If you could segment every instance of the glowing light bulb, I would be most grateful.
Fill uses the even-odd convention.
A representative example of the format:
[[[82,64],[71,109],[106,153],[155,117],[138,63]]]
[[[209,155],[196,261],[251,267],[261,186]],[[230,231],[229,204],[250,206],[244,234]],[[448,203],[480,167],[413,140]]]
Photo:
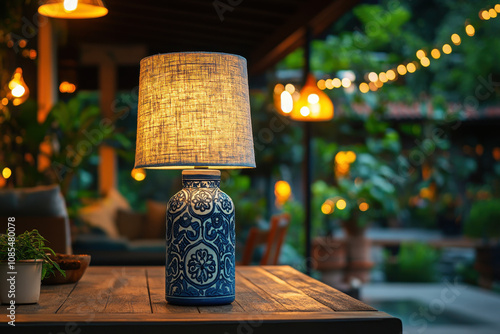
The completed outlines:
[[[388,81],[388,80],[387,76],[385,72],[381,72],[379,75],[379,80],[384,83]]]
[[[10,168],[6,167],[2,170],[2,174],[3,178],[8,179],[12,174],[12,172]]]
[[[24,87],[20,85],[16,85],[12,90],[12,95],[17,98],[19,98],[23,96],[25,92],[25,88]]]
[[[292,95],[286,90],[282,92],[280,96],[281,98],[281,109],[284,113],[289,114],[293,109],[293,100]]]
[[[468,36],[472,37],[473,35],[474,37],[475,32],[475,28],[470,24],[468,24],[465,28],[465,30]]]
[[[368,79],[372,82],[376,82],[378,80],[378,76],[377,73],[373,72],[370,72],[368,76]]]
[[[494,10],[493,8],[489,10],[489,14],[491,18],[496,18],[497,16],[497,11],[496,13],[495,8]]]
[[[489,12],[486,10],[484,10],[479,13],[479,15],[480,19],[485,20],[489,20],[490,18]]]
[[[309,116],[310,112],[310,110],[307,106],[303,106],[300,110],[300,114],[304,117],[305,117]]]
[[[289,83],[289,85],[288,83],[285,87],[285,90],[291,94],[293,94],[295,91],[295,87],[294,85]]]
[[[425,57],[424,57],[420,59],[420,61],[422,65],[422,66],[427,67],[430,65],[430,61],[429,58]]]
[[[326,215],[333,213],[334,209],[333,202],[331,200],[327,200],[322,204],[321,209],[322,213]]]
[[[386,72],[386,76],[388,80],[392,80],[391,81],[396,79],[396,75],[395,71],[391,69]]]
[[[450,54],[452,51],[452,49],[450,45],[448,44],[444,44],[442,48],[443,52],[443,53],[448,54]]]
[[[318,88],[322,90],[326,89],[326,84],[325,80],[322,79],[318,81],[317,84]]]
[[[367,93],[369,90],[369,85],[366,83],[364,82],[359,85],[359,90],[363,93]]]
[[[317,104],[319,101],[319,96],[316,94],[310,94],[308,97],[308,102],[311,104]]]
[[[343,199],[341,199],[337,201],[336,205],[337,209],[342,210],[344,210],[346,208],[347,204],[345,200]]]
[[[407,71],[410,73],[412,73],[416,71],[416,67],[414,63],[408,63],[406,67],[407,67]]]
[[[431,52],[431,56],[435,59],[439,59],[441,55],[440,51],[437,49],[433,49]]]
[[[406,66],[402,64],[399,64],[397,68],[397,72],[401,75],[405,75],[407,72]]]
[[[420,59],[421,59],[426,56],[425,52],[422,50],[418,50],[416,53],[417,58]]]
[[[132,178],[133,178],[137,181],[143,181],[146,177],[146,173],[144,169],[142,168],[138,168],[140,169],[133,169],[131,173]]]
[[[363,212],[367,211],[369,208],[369,207],[368,203],[364,202],[363,202],[359,204],[359,210]]]
[[[455,33],[451,37],[452,42],[456,45],[460,45],[461,43],[461,39],[459,35]]]
[[[347,88],[349,88],[350,87],[352,82],[351,81],[349,78],[343,78],[341,82],[342,86],[342,87]]]
[[[339,78],[335,78],[332,80],[332,84],[334,88],[340,88],[342,84],[342,82]]]
[[[64,4],[63,4],[65,12],[71,12],[76,10],[78,6],[78,0],[64,0]]]

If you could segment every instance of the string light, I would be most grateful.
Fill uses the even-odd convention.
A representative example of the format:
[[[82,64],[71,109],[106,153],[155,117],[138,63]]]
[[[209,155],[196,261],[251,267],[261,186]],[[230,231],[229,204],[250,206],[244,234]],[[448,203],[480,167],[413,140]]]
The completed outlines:
[[[439,59],[441,55],[441,54],[439,50],[435,48],[435,50],[434,48],[431,52],[431,56],[435,59]]]
[[[367,93],[370,89],[368,84],[364,82],[359,85],[359,90],[363,93]]]
[[[416,53],[417,58],[420,59],[421,59],[426,56],[425,52],[422,50],[418,50]]]
[[[410,73],[414,73],[416,71],[416,67],[414,63],[408,63],[406,67],[408,72]]]
[[[368,79],[372,82],[376,82],[378,79],[378,75],[374,72],[372,72],[368,74]]]
[[[455,33],[456,34],[452,34],[451,37],[452,42],[456,45],[460,45],[461,43],[461,39],[459,35]]]
[[[450,45],[448,44],[444,44],[442,48],[443,53],[448,54],[450,54],[452,51],[452,49]]]
[[[473,35],[474,37],[475,32],[475,28],[470,24],[468,24],[465,28],[465,30],[468,36],[472,37]]]
[[[420,61],[422,65],[422,66],[427,67],[430,65],[430,61],[429,58],[425,57],[424,57],[420,59]]]
[[[405,75],[407,72],[406,66],[402,64],[399,64],[397,68],[397,72],[401,75]]]
[[[386,71],[386,76],[388,80],[392,80],[391,81],[396,79],[396,74],[393,69]]]

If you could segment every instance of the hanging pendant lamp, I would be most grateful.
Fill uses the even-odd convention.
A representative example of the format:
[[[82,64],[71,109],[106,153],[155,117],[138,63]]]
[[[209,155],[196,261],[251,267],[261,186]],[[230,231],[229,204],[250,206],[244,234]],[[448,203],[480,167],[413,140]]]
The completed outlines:
[[[96,18],[104,16],[108,13],[108,9],[104,5],[103,1],[99,0],[47,0],[38,8],[38,12],[42,15],[49,17],[67,19],[83,19]]]
[[[317,87],[316,80],[312,74],[308,74],[304,87],[300,91],[300,97],[296,103],[294,103],[290,116],[293,120],[304,121],[327,121],[332,119],[334,114],[334,107],[332,102],[326,94]]]
[[[23,72],[21,68],[17,68],[8,84],[8,89],[7,98],[12,101],[13,106],[17,106],[23,103],[28,99],[29,95],[29,89],[27,85],[24,80],[22,73]]]

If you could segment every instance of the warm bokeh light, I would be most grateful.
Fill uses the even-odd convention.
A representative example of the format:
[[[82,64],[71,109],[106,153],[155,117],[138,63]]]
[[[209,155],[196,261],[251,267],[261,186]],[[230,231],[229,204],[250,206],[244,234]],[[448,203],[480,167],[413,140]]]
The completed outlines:
[[[28,87],[25,82],[22,74],[23,72],[21,68],[17,68],[8,84],[8,87],[10,90],[7,95],[8,99],[12,100],[13,105],[17,106],[21,104],[26,101],[29,96],[29,91]]]
[[[137,181],[143,181],[146,177],[146,173],[144,169],[143,168],[139,168],[137,169],[133,169],[131,173],[132,178]]]
[[[489,12],[486,10],[482,10],[479,14],[480,19],[485,20],[489,20],[490,18]]]
[[[284,85],[280,83],[279,83],[275,85],[274,90],[274,94],[278,95],[282,93],[285,89]]]
[[[430,65],[430,61],[429,58],[425,57],[422,57],[420,60],[420,61],[422,65],[422,66],[427,67]]]
[[[293,94],[295,91],[296,90],[294,85],[289,83],[289,85],[288,83],[285,87],[285,90],[291,94]]]
[[[386,76],[388,80],[392,80],[391,81],[396,79],[396,75],[395,71],[391,69],[386,72]]]
[[[8,103],[8,99],[7,98],[3,98],[1,101],[2,105],[6,106]]]
[[[484,151],[484,149],[483,145],[479,144],[477,145],[476,146],[475,151],[478,156],[479,156],[483,155]]]
[[[378,90],[378,88],[375,84],[374,82],[370,82],[369,85],[370,90],[374,92]]]
[[[322,204],[321,209],[322,213],[326,215],[330,214],[334,212],[334,203],[330,200],[328,199]]]
[[[302,121],[326,121],[333,118],[334,110],[333,104],[329,97],[321,90],[316,85],[316,80],[312,74],[309,74],[306,82],[304,86],[300,91],[300,97],[294,104],[293,108],[290,114],[292,119]]]
[[[291,188],[288,182],[282,180],[275,182],[275,187],[274,192],[277,199],[278,203],[282,204],[284,203],[290,198],[291,194]]]
[[[495,11],[498,13],[500,13],[500,4],[496,4],[494,7]]]
[[[384,83],[381,81],[379,80],[374,83],[375,84],[377,88],[379,88],[383,87]]]
[[[451,37],[452,42],[456,45],[460,45],[461,43],[461,39],[459,35],[455,33],[456,34],[452,34]]]
[[[349,151],[345,152],[345,159],[347,163],[353,163],[356,159],[356,154],[352,151]]]
[[[493,158],[497,161],[500,161],[500,147],[495,147],[492,152],[492,154]]]
[[[417,58],[420,59],[421,59],[426,56],[426,53],[422,50],[421,49],[417,51],[416,54]]]
[[[291,94],[287,91],[283,91],[280,95],[280,99],[281,111],[286,114],[289,114],[293,109],[293,99]]]
[[[317,84],[318,88],[322,90],[326,89],[326,86],[325,81],[326,80],[322,79],[318,81]]]
[[[59,91],[62,93],[74,93],[76,90],[76,86],[73,84],[66,81],[64,81],[60,84],[59,89]]]
[[[450,54],[452,51],[452,49],[450,45],[448,44],[444,44],[442,48],[443,53],[448,54]]]
[[[332,79],[327,79],[325,82],[325,84],[326,88],[331,90],[332,89],[334,88],[333,84]]]
[[[364,82],[359,85],[359,90],[363,93],[367,93],[369,90],[369,85],[366,83]]]
[[[64,0],[64,10],[68,12],[71,12],[76,10],[78,6],[78,0]]]
[[[335,78],[332,80],[332,84],[334,88],[340,88],[342,86],[342,82],[339,78]]]
[[[359,210],[363,212],[367,211],[369,208],[369,207],[368,203],[364,202],[363,202],[359,204]]]
[[[468,36],[474,36],[475,32],[475,28],[470,24],[468,24],[465,28],[465,30]]]
[[[4,179],[9,179],[12,174],[12,172],[10,168],[6,167],[2,170],[2,175]]]
[[[439,50],[435,48],[435,50],[434,48],[431,52],[431,56],[435,59],[439,59],[441,55],[441,54]]]
[[[344,210],[346,208],[347,204],[345,200],[343,199],[339,199],[336,204],[337,209],[342,210]]]
[[[381,72],[379,75],[379,80],[384,83],[388,81],[388,80],[387,76],[385,72]]]
[[[416,67],[414,63],[408,63],[406,67],[408,72],[411,73],[415,72],[416,71]]]
[[[377,73],[373,72],[370,72],[368,75],[368,79],[372,82],[376,82],[378,80],[378,76]]]
[[[496,13],[495,8],[494,10],[493,8],[489,10],[489,16],[492,18],[496,18],[497,16],[497,11]]]
[[[402,64],[399,64],[397,68],[397,72],[401,75],[405,75],[407,72],[406,66]]]
[[[350,87],[352,82],[351,81],[349,78],[343,78],[341,82],[342,86],[342,87],[347,88],[349,88]]]

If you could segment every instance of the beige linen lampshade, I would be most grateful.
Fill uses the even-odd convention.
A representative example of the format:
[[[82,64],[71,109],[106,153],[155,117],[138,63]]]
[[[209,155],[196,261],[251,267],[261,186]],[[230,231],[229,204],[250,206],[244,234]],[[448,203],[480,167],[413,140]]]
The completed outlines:
[[[186,52],[154,55],[143,59],[140,65],[140,82],[138,107],[137,138],[135,168],[145,167],[150,168],[181,169],[204,167],[221,169],[255,167],[255,161],[251,123],[246,60],[239,56],[221,53],[197,52]]]

